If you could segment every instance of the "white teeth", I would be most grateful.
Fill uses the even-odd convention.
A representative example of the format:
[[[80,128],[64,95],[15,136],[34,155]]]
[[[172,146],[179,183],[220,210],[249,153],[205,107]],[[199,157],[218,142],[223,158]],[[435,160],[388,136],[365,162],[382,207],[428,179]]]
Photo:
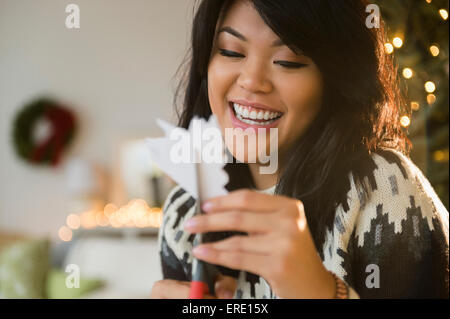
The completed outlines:
[[[258,120],[262,120],[264,117],[264,112],[263,111],[259,111],[257,114],[257,118]]]
[[[270,124],[276,120],[271,120],[263,122],[258,122],[251,120],[243,118],[241,115],[237,114],[236,116],[238,120],[244,123],[254,125],[262,125],[262,126]]]
[[[235,111],[235,112],[239,119],[244,118],[245,118],[249,121],[254,123],[251,124],[267,124],[263,122],[259,122],[251,121],[252,120],[263,120],[273,122],[272,120],[281,116],[283,114],[279,112],[261,111],[249,110],[247,107],[240,105],[236,103],[233,103],[233,107]]]

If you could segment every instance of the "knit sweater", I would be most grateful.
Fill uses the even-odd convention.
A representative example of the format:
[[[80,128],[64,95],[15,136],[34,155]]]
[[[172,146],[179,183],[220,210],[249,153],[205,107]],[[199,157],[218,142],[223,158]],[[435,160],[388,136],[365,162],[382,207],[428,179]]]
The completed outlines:
[[[399,152],[391,150],[383,152],[383,156],[374,152],[371,156],[374,166],[373,177],[369,181],[371,190],[369,198],[362,196],[362,191],[355,185],[352,173],[348,176],[351,187],[347,194],[347,202],[338,206],[336,210],[333,228],[327,230],[324,244],[318,252],[326,269],[334,273],[349,286],[350,298],[449,298],[448,274],[449,252],[448,212],[423,174],[410,159]],[[193,256],[192,252],[194,236],[183,229],[184,222],[194,216],[196,201],[184,190],[177,185],[170,193],[163,207],[164,215],[158,238],[163,278],[190,281]],[[218,267],[221,273],[237,278],[237,289],[233,298],[277,298],[264,278],[248,272]],[[223,239],[233,234],[224,232]],[[274,187],[265,192],[273,193]]]

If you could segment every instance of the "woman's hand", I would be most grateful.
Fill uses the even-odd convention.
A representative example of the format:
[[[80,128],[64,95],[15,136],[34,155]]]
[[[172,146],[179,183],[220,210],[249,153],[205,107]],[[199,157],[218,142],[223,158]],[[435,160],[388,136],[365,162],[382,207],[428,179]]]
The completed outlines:
[[[190,290],[190,282],[166,279],[155,282],[153,286],[150,298],[155,299],[188,299]],[[216,297],[209,295],[204,296],[205,299],[231,299],[233,296],[236,289],[237,285],[236,279],[228,276],[219,275],[215,283],[215,289]]]
[[[196,257],[209,263],[220,265],[234,269],[243,270],[257,274],[267,281],[276,295],[282,298],[333,298],[335,294],[335,282],[331,273],[326,270],[317,252],[307,224],[305,213],[301,201],[283,196],[275,196],[247,190],[237,190],[226,195],[214,198],[204,203],[202,209],[206,214],[192,218],[185,223],[185,228],[192,233],[224,231],[238,231],[247,232],[249,236],[235,236],[213,243],[205,243],[194,248],[193,252]]]

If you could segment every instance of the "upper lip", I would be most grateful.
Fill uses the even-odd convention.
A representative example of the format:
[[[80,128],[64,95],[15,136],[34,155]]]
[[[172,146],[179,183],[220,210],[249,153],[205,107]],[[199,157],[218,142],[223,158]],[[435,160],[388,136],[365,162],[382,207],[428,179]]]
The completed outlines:
[[[273,108],[268,106],[261,103],[254,102],[250,102],[246,100],[240,99],[231,99],[230,102],[240,104],[238,105],[248,106],[252,107],[266,110],[274,112],[282,113],[282,112]]]

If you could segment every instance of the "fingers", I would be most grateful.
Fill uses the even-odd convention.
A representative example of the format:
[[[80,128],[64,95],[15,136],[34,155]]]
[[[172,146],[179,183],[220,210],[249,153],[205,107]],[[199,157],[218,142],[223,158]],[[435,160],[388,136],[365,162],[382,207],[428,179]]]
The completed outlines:
[[[268,255],[273,252],[273,248],[274,240],[273,236],[263,235],[259,235],[245,236],[237,235],[226,239],[218,241],[213,243],[203,244],[200,246],[206,246],[211,248],[215,250],[232,251],[237,251],[257,254]]]
[[[206,213],[211,213],[228,210],[245,210],[263,212],[269,212],[277,210],[280,205],[276,201],[284,200],[284,196],[276,196],[260,193],[246,189],[240,189],[242,190],[233,191],[226,195],[213,198],[208,200],[203,203],[202,208]]]
[[[205,247],[207,245],[201,245],[193,250],[194,255],[198,258],[212,264],[225,266],[226,267],[237,270],[242,270],[254,273],[259,275],[264,276],[263,274],[270,265],[268,260],[268,256],[263,255],[244,252],[230,251],[221,251],[212,249]]]
[[[218,279],[215,284],[215,290],[217,298],[224,299],[232,299],[237,288],[237,280],[234,278],[229,276],[225,276],[220,274]]]
[[[228,211],[216,214],[206,215],[205,214],[191,218],[185,224],[185,229],[192,233],[203,232],[228,231],[242,231],[250,233],[265,233],[271,231],[276,220],[274,214],[269,214],[262,216],[251,212],[233,211]]]
[[[153,286],[150,298],[153,299],[188,299],[189,297],[191,283],[189,282],[166,279],[155,282]],[[209,295],[205,295],[203,299],[217,299],[216,297]]]
[[[167,279],[165,280],[161,280],[156,282],[153,286],[150,298],[153,299],[187,299],[189,296],[190,286],[190,282],[186,282],[174,280]]]

